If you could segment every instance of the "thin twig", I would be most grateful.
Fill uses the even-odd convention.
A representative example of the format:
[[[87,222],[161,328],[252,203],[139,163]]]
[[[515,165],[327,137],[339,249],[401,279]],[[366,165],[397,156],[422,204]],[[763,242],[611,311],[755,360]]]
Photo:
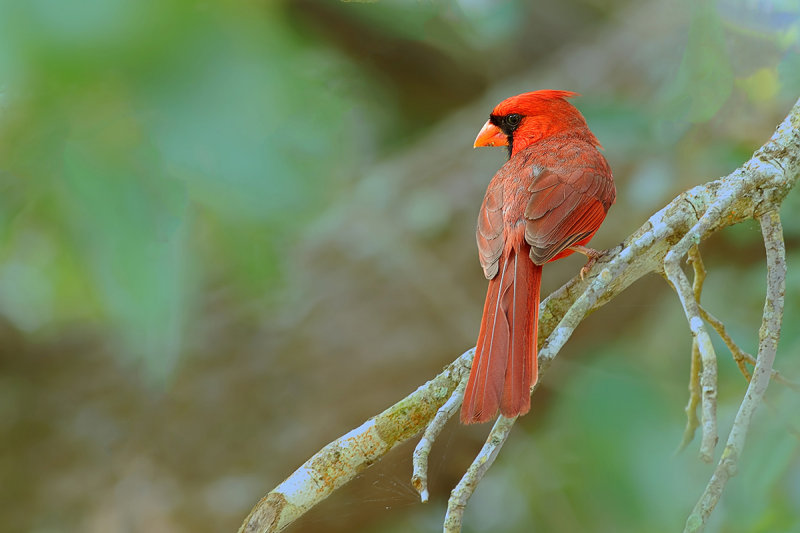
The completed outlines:
[[[708,334],[699,315],[698,305],[695,299],[694,292],[678,262],[681,256],[674,254],[672,250],[665,257],[664,268],[668,278],[672,283],[678,295],[684,310],[690,329],[699,349],[702,366],[700,379],[701,391],[701,421],[702,435],[699,456],[704,462],[711,462],[713,458],[713,452],[718,440],[716,422],[717,379],[716,354]],[[697,228],[709,213],[714,211],[709,210],[694,227]]]
[[[697,408],[700,403],[701,393],[700,374],[702,366],[698,340],[693,337],[692,345],[689,382],[688,387],[690,395],[685,411],[687,418],[687,422],[682,440],[675,453],[682,451],[693,440],[696,430],[700,423],[697,414]],[[706,277],[706,270],[699,251],[699,247],[695,245],[689,250],[688,261],[693,266],[694,274],[692,288],[695,300],[699,307],[704,282]]]
[[[777,210],[772,210],[762,215],[759,219],[765,244],[767,261],[767,290],[761,327],[759,331],[759,347],[753,374],[732,426],[726,445],[719,462],[707,486],[686,522],[685,533],[697,533],[703,530],[708,518],[718,502],[729,478],[737,473],[738,460],[744,446],[749,426],[757,409],[762,401],[770,380],[779,338],[783,313],[786,271],[784,241],[780,219]]]
[[[701,391],[700,379],[701,359],[698,343],[693,338],[690,369],[690,376],[688,388],[690,393],[689,400],[685,409],[687,417],[687,422],[682,439],[675,453],[681,452],[693,440],[696,430],[699,426],[700,422],[697,415],[697,408],[700,403]]]
[[[429,495],[427,481],[428,459],[433,443],[448,421],[458,410],[462,402],[468,374],[465,374],[461,382],[446,403],[440,407],[436,414],[427,427],[413,453],[413,473],[411,481],[413,486],[419,494],[422,502],[427,502]]]
[[[702,291],[707,273],[698,246],[694,245],[689,249],[687,261],[693,266],[694,275],[692,288],[695,301],[700,305]]]
[[[495,423],[484,445],[458,484],[452,491],[449,500],[443,528],[443,533],[457,533],[461,531],[463,515],[468,500],[483,477],[495,459],[511,431],[517,417],[511,418],[500,416]]]
[[[746,361],[753,365],[757,362],[753,356],[743,351],[732,339],[729,335],[724,325],[721,321],[711,314],[701,305],[699,309],[701,317],[712,326],[717,333],[726,345],[731,353],[740,371],[749,383],[751,375],[746,365]]]
[[[730,351],[741,372],[749,383],[751,375],[745,363],[752,365],[756,365],[756,358],[749,353],[741,349],[730,336],[723,322],[707,311],[703,306],[699,306],[701,317],[713,327]],[[777,370],[773,368],[771,378],[777,382],[795,391],[800,391],[800,384],[794,382],[786,378]]]

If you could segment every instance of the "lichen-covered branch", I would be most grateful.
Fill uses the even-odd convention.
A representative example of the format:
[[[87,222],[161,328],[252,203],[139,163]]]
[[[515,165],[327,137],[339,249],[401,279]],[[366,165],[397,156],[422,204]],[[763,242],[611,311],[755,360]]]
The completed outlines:
[[[427,476],[428,458],[433,444],[446,423],[458,410],[462,402],[468,377],[466,374],[446,403],[439,408],[435,416],[427,426],[420,440],[413,453],[413,464],[412,485],[419,494],[422,502],[426,502],[429,496],[427,482]]]
[[[711,462],[713,458],[713,451],[718,439],[716,421],[717,375],[716,354],[708,334],[701,318],[694,291],[679,263],[683,256],[676,254],[677,246],[667,254],[664,264],[664,269],[668,278],[672,283],[678,295],[684,310],[693,338],[693,345],[699,350],[701,365],[700,373],[701,405],[701,420],[702,436],[699,457],[706,462]],[[693,228],[696,232],[701,223],[705,225],[710,222],[705,217],[715,216],[719,212],[710,208]]]
[[[784,302],[786,267],[782,227],[777,209],[772,209],[759,218],[766,249],[767,263],[767,291],[759,337],[759,348],[753,375],[736,416],[724,450],[717,466],[707,486],[686,522],[685,533],[696,533],[703,530],[706,522],[721,496],[728,479],[737,473],[739,458],[743,449],[750,423],[762,401],[770,380],[780,334]]]
[[[749,161],[728,176],[695,187],[681,194],[653,216],[621,245],[613,249],[596,263],[585,281],[577,276],[541,302],[539,320],[539,376],[546,369],[583,318],[606,303],[648,272],[664,272],[666,255],[676,264],[692,246],[716,231],[777,208],[800,177],[800,101],[767,143],[757,151]],[[343,484],[401,442],[422,433],[441,407],[450,397],[467,372],[473,355],[471,349],[446,368],[444,372],[398,403],[322,449],[255,505],[239,532],[266,533],[280,531]]]
[[[463,514],[468,500],[476,489],[478,484],[494,461],[503,445],[507,439],[517,417],[511,418],[499,416],[490,432],[486,442],[458,484],[451,492],[451,496],[449,500],[443,528],[443,533],[458,533],[461,529]]]
[[[240,533],[261,533],[281,531],[295,520],[399,444],[420,433],[469,372],[474,350],[470,349],[448,366],[443,372],[394,405],[324,447],[257,503],[240,528]]]
[[[700,378],[702,365],[699,343],[695,336],[692,343],[690,370],[689,389],[690,396],[685,411],[687,415],[687,422],[682,440],[678,447],[677,452],[682,451],[691,441],[700,422],[697,416],[697,408],[700,403],[701,393],[701,382]],[[706,270],[697,245],[689,249],[689,261],[692,265],[694,273],[692,288],[694,298],[702,315],[703,311],[700,302],[703,287],[706,275]]]
[[[690,367],[690,377],[688,387],[690,395],[688,402],[684,410],[687,416],[687,421],[682,439],[676,451],[676,454],[684,450],[693,439],[697,428],[700,426],[700,421],[697,415],[697,409],[700,404],[701,392],[700,376],[702,367],[699,345],[694,338],[692,344]]]

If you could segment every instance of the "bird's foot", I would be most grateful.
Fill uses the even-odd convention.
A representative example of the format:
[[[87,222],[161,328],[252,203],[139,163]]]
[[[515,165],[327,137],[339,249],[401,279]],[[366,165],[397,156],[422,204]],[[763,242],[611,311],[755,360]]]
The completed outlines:
[[[584,280],[585,276],[599,258],[606,254],[606,250],[600,251],[580,245],[576,245],[569,248],[572,250],[585,255],[588,259],[586,264],[581,268],[580,273],[581,280]]]

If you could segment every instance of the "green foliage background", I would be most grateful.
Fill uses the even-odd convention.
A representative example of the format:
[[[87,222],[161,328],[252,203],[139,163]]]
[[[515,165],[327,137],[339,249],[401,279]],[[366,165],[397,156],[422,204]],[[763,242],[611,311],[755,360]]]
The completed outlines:
[[[679,191],[732,171],[763,143],[800,94],[800,7],[794,0],[643,3],[578,0],[538,5],[518,0],[472,0],[360,3],[293,0],[261,2],[0,0],[0,438],[0,531],[233,531],[255,501],[317,449],[413,389],[474,342],[485,288],[474,253],[474,216],[485,186],[504,154],[470,150],[472,140],[494,102],[515,92],[558,87],[584,93],[576,102],[604,145],[618,182],[618,202],[595,242],[601,247],[616,244]],[[466,531],[677,531],[712,470],[689,451],[672,456],[682,432],[690,338],[676,298],[661,279],[641,281],[585,323],[548,374],[547,382],[468,508]],[[409,449],[394,453],[296,526],[295,531],[431,531],[440,529],[445,499],[489,429],[453,425],[434,451],[433,503],[419,506],[410,490]],[[800,532],[799,395],[774,384],[751,437],[742,464],[708,530],[720,532]],[[755,350],[765,275],[758,225],[744,224],[715,237],[702,248],[710,272],[703,301],[747,351]],[[793,191],[783,209],[788,251],[787,312],[777,366],[789,379],[800,377],[800,262],[800,196]],[[720,342],[720,428],[728,429],[745,384]],[[545,289],[553,289],[579,270],[579,259],[545,270]]]

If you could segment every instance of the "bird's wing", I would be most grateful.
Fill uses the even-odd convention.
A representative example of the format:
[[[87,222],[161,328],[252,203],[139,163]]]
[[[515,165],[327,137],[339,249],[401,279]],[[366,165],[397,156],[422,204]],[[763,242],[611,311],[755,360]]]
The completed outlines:
[[[503,195],[503,187],[501,181],[493,181],[489,186],[480,209],[476,234],[480,262],[487,280],[492,278],[498,273],[498,262],[504,246]]]
[[[614,199],[615,191],[610,175],[605,168],[586,167],[562,171],[546,168],[534,179],[528,189],[531,195],[525,210],[525,239],[531,246],[530,256],[534,263],[541,265],[551,260],[559,253],[567,248],[588,238],[598,229]]]

